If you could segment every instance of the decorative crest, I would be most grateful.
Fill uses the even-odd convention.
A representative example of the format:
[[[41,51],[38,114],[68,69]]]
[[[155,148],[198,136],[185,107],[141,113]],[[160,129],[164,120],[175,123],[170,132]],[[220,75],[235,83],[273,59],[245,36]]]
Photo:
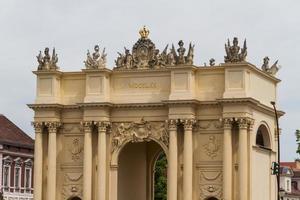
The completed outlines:
[[[99,45],[95,45],[94,48],[94,53],[90,54],[89,50],[87,50],[87,58],[85,62],[84,60],[85,65],[87,69],[102,69],[106,67],[106,58],[107,54],[105,52],[105,48],[103,48],[102,53],[101,55],[99,52],[100,49]]]
[[[144,27],[140,29],[139,33],[142,39],[147,39],[150,32],[146,27],[147,26],[142,26]]]
[[[177,64],[186,64],[191,65],[193,64],[194,50],[194,46],[190,43],[188,52],[186,56],[185,55],[186,50],[183,46],[185,45],[181,39],[179,42],[179,48],[177,49],[178,55],[173,44],[168,54],[168,44],[160,54],[159,49],[156,49],[155,44],[148,38],[149,30],[144,26],[139,32],[141,37],[134,45],[132,49],[132,53],[124,46],[125,53],[123,54],[118,52],[119,56],[115,61],[116,66],[115,69],[152,69],[163,68],[166,66],[173,66]]]
[[[225,45],[226,56],[224,56],[224,59],[225,63],[233,63],[242,62],[246,60],[247,52],[246,38],[244,41],[243,48],[240,48],[238,45],[238,38],[236,37],[235,36],[233,40],[233,45],[231,46],[229,38],[226,45],[226,42]]]
[[[47,46],[44,51],[44,56],[43,56],[41,51],[40,51],[38,56],[36,56],[39,64],[38,66],[38,70],[55,70],[59,69],[58,65],[57,67],[58,57],[55,51],[55,48],[53,48],[52,56],[50,56],[49,49]]]
[[[274,76],[279,71],[280,67],[281,66],[276,65],[278,64],[278,60],[276,60],[274,64],[270,67],[269,66],[269,62],[270,60],[268,56],[266,56],[265,58],[264,56],[263,63],[263,64],[261,68],[262,70],[263,71],[269,74]]]

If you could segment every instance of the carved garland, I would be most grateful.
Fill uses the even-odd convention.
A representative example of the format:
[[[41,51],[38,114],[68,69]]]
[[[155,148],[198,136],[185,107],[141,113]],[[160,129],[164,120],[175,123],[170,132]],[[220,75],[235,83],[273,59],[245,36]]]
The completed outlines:
[[[151,139],[155,139],[162,142],[165,146],[168,146],[168,142],[169,138],[167,129],[166,124],[165,122],[150,122],[146,121],[142,118],[140,122],[129,122],[113,123],[112,126],[112,140],[111,142],[112,148],[111,152],[113,152],[120,148],[124,143],[129,141],[133,142],[137,142],[150,141]]]

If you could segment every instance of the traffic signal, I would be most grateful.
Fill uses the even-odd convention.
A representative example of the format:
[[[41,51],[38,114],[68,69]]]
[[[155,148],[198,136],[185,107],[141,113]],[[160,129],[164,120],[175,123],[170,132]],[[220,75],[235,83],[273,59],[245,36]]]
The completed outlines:
[[[273,175],[279,175],[279,164],[276,162],[272,162],[272,168],[271,166],[272,174]]]

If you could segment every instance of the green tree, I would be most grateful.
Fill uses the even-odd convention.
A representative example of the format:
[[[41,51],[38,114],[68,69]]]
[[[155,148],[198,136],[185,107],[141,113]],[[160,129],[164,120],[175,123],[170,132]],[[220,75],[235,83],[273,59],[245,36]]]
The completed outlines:
[[[167,200],[167,159],[165,154],[163,153],[161,153],[156,162],[155,168],[154,181],[154,199],[157,200]]]
[[[297,152],[300,156],[300,130],[296,130],[295,134],[296,136],[296,141],[298,145],[298,147],[296,151],[296,154]]]

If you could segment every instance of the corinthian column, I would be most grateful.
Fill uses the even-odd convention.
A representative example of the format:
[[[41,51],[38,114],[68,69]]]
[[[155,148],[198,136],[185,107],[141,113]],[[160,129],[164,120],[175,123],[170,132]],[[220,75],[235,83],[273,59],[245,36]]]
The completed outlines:
[[[183,199],[186,200],[192,200],[193,180],[192,178],[193,174],[193,148],[192,131],[193,125],[195,121],[192,119],[188,119],[183,121],[184,127],[184,150],[183,155],[184,159],[183,168]]]
[[[232,124],[233,120],[231,119],[224,119],[223,122],[224,131],[223,140],[224,144],[223,145],[223,192],[224,200],[232,200]]]
[[[177,200],[177,167],[178,160],[177,162],[178,156],[177,137],[177,125],[176,120],[169,120],[168,124],[169,126],[169,147],[168,158],[169,156],[168,163],[168,174],[167,178],[168,178],[167,198],[169,200]]]
[[[86,200],[91,200],[92,198],[92,127],[93,123],[91,122],[83,122],[82,124],[84,131],[84,154],[83,173],[83,199]]]
[[[48,128],[48,134],[49,132],[48,141],[48,165],[47,184],[47,200],[51,200],[56,199],[56,163],[57,165],[56,158],[57,155],[56,150],[56,137],[58,129],[61,125],[59,122],[49,122],[45,124]]]
[[[98,187],[97,194],[98,200],[106,200],[106,159],[106,131],[109,124],[108,122],[99,122],[98,125],[98,165],[97,163],[98,169],[98,178],[97,176],[98,182]]]
[[[43,149],[42,140],[43,124],[40,122],[33,122],[32,125],[33,125],[35,130],[35,134],[34,159],[34,192],[33,197],[34,195],[34,200],[42,200],[42,190],[43,184],[42,180],[43,172]]]
[[[239,146],[238,144],[239,150],[238,155],[239,165],[238,169],[239,173],[239,187],[240,185],[239,192],[239,199],[242,200],[247,200],[248,198],[248,178],[247,180],[248,174],[248,153],[247,148],[248,150],[247,142],[247,138],[248,120],[245,118],[240,118],[242,119],[238,119],[239,131]]]

